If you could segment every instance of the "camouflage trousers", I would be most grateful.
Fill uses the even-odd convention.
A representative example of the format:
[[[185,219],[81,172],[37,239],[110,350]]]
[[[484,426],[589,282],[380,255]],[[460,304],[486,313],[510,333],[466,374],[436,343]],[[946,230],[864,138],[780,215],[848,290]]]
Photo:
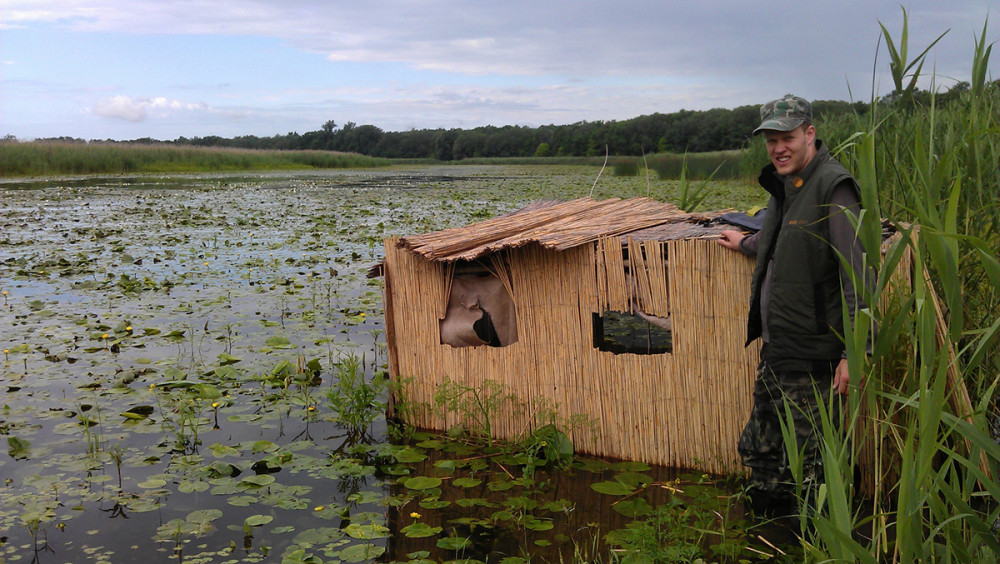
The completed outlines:
[[[835,364],[828,362],[817,362],[792,369],[773,369],[763,360],[759,366],[753,394],[754,402],[750,417],[740,436],[738,448],[744,466],[750,468],[749,493],[751,497],[766,498],[781,501],[793,501],[795,486],[780,422],[787,422],[786,403],[790,407],[798,449],[802,454],[804,492],[821,484],[824,478],[820,447],[821,429],[819,400],[830,406],[831,385]],[[839,421],[839,400],[832,404],[832,421]]]

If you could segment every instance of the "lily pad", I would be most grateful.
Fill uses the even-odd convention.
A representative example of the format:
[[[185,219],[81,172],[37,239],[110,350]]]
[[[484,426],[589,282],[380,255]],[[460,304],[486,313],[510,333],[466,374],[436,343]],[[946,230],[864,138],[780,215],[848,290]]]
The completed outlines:
[[[641,517],[652,513],[653,508],[645,498],[639,497],[623,500],[617,503],[612,506],[615,511],[627,517],[632,518]]]
[[[343,562],[353,563],[364,562],[375,559],[381,556],[386,550],[384,546],[368,544],[362,545],[354,545],[344,549],[340,552],[339,557]]]
[[[442,527],[432,527],[424,523],[421,522],[408,525],[399,530],[407,537],[412,538],[423,538],[437,535],[442,531]]]
[[[224,513],[220,510],[216,509],[204,509],[202,510],[197,510],[188,514],[186,518],[187,521],[202,524],[211,522],[222,517]]]
[[[616,481],[605,481],[591,484],[591,488],[601,494],[619,496],[631,494],[635,491],[626,485]]]
[[[254,527],[264,525],[269,523],[273,521],[273,516],[267,515],[256,514],[248,517],[244,520],[244,525],[250,527]]]
[[[390,536],[390,530],[384,526],[373,523],[363,525],[352,523],[344,529],[345,533],[352,538],[364,540],[368,540],[380,538],[386,538]]]
[[[289,339],[281,336],[275,336],[268,338],[264,343],[269,347],[276,349],[291,349],[296,347],[296,345],[292,344]]]
[[[128,419],[135,420],[140,420],[148,418],[154,411],[153,406],[147,405],[140,405],[129,409],[121,413],[122,416]]]
[[[436,544],[439,548],[456,551],[462,550],[468,547],[472,544],[470,538],[460,537],[447,537],[438,540]]]
[[[417,476],[404,479],[402,483],[406,488],[420,491],[438,487],[443,483],[441,478],[422,476]]]

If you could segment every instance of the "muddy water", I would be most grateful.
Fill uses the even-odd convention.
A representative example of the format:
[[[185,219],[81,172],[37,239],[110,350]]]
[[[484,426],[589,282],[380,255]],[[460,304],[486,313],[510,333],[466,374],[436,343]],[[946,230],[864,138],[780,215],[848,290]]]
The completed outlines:
[[[356,357],[369,378],[386,368],[380,287],[364,275],[381,257],[381,238],[454,226],[513,210],[536,198],[580,196],[589,189],[594,170],[484,167],[426,167],[402,169],[228,176],[218,175],[49,179],[0,183],[0,343],[5,351],[0,378],[0,428],[7,450],[0,453],[0,562],[268,562],[313,556],[326,561],[496,559],[566,560],[633,519],[611,505],[620,498],[596,493],[591,484],[624,478],[651,507],[668,500],[672,489],[639,486],[678,478],[666,469],[581,459],[572,467],[526,475],[518,460],[482,460],[463,447],[428,436],[395,437],[380,419],[362,433],[345,430],[326,400],[338,363]],[[719,500],[727,495],[700,476],[685,477],[693,495]],[[294,366],[317,361],[320,371],[295,371]]]

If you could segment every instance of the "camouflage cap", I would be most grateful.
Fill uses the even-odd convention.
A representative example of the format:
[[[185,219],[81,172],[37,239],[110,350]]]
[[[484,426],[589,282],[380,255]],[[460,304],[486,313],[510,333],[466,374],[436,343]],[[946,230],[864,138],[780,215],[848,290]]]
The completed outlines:
[[[812,111],[810,102],[800,97],[789,94],[782,98],[771,101],[761,106],[760,111],[762,123],[753,132],[754,136],[764,130],[783,131],[791,131],[806,122],[812,122]]]

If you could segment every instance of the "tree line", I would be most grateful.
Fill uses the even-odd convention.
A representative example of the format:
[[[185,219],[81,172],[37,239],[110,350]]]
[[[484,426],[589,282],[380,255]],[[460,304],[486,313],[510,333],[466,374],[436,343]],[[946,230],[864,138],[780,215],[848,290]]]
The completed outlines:
[[[568,156],[597,156],[606,154],[632,156],[661,152],[708,152],[743,148],[749,141],[751,132],[759,123],[759,105],[746,105],[734,109],[682,110],[668,114],[656,113],[621,121],[582,121],[565,125],[547,125],[532,127],[514,125],[484,126],[468,129],[424,129],[395,132],[385,131],[374,125],[359,125],[351,121],[339,126],[331,119],[319,129],[301,134],[295,132],[271,137],[244,136],[228,139],[218,137],[180,138],[174,143],[259,149],[318,150],[353,152],[383,158],[432,159],[446,161],[481,158]],[[867,104],[824,100],[813,105],[817,115],[867,112]]]
[[[448,161],[478,158],[569,156],[600,156],[606,153],[619,156],[637,156],[655,153],[692,153],[741,149],[747,146],[753,130],[759,123],[759,105],[745,105],[733,109],[683,110],[671,113],[655,113],[621,121],[582,121],[566,125],[520,126],[484,126],[468,129],[417,129],[406,131],[385,131],[374,125],[359,125],[351,121],[339,125],[333,120],[326,121],[318,130],[303,133],[293,132],[266,137],[249,135],[226,138],[217,136],[195,137],[180,137],[172,141],[162,141],[149,138],[136,139],[124,142],[143,144],[167,143],[182,145],[274,150],[314,150],[348,152],[375,157],[398,159],[429,159]],[[871,109],[867,102],[813,101],[814,118],[818,123],[846,115],[864,115]],[[968,89],[968,83],[962,81],[940,96],[937,102],[944,103]],[[891,105],[897,99],[891,94],[880,101]],[[63,137],[39,141],[85,141]],[[929,93],[917,91],[917,96],[928,97]]]

